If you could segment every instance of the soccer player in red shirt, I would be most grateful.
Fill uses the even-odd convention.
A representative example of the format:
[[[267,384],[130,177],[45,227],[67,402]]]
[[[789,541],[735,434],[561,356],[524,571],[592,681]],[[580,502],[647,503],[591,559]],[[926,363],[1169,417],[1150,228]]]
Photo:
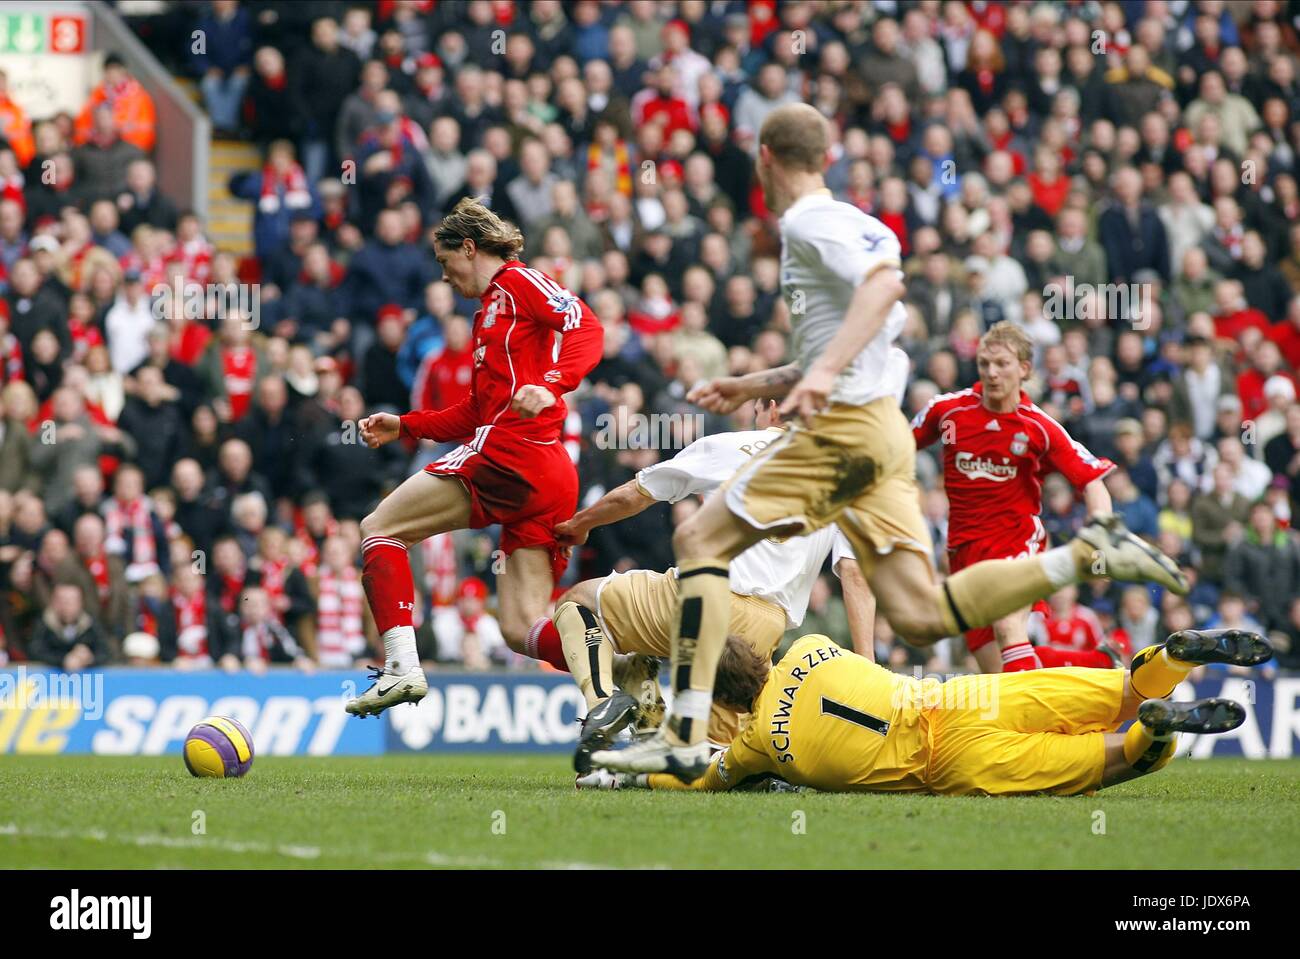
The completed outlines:
[[[1008,559],[1034,555],[1047,547],[1047,536],[1040,519],[1042,501],[1041,482],[1043,475],[1058,470],[1083,492],[1089,517],[1111,513],[1111,499],[1102,481],[1115,464],[1095,457],[1069,436],[1061,425],[1030,401],[1020,387],[1031,371],[1032,343],[1023,330],[1009,322],[999,322],[981,338],[976,356],[980,379],[973,388],[937,396],[913,419],[912,428],[918,450],[940,441],[943,446],[944,485],[949,499],[948,553],[950,574],[987,559]],[[1028,609],[1022,609],[986,627],[965,632],[967,644],[983,672],[1011,671],[1041,667],[1027,636]]]
[[[1029,629],[1043,640],[1035,651],[1044,667],[1077,666],[1097,668],[1114,668],[1131,655],[1131,651],[1112,639],[1107,638],[1100,619],[1093,610],[1077,603],[1078,589],[1071,584],[1049,597],[1046,601],[1036,604],[1030,618]]]
[[[555,539],[554,526],[574,515],[578,490],[577,471],[560,437],[567,410],[562,396],[573,390],[602,357],[603,329],[589,306],[550,277],[527,267],[517,258],[524,242],[519,231],[472,198],[465,198],[435,229],[435,251],[447,282],[462,295],[482,300],[472,329],[474,366],[472,387],[466,399],[444,409],[414,411],[401,416],[381,412],[360,420],[361,437],[372,448],[405,437],[463,444],[407,480],[362,521],[363,586],[385,644],[385,662],[371,687],[347,704],[346,711],[361,716],[376,714],[397,703],[419,701],[427,692],[427,681],[419,662],[412,623],[414,588],[407,553],[409,547],[439,532],[501,524],[500,548],[508,559],[499,583],[500,623],[509,647],[566,667],[557,636],[553,649],[537,649],[554,583],[568,561]]]

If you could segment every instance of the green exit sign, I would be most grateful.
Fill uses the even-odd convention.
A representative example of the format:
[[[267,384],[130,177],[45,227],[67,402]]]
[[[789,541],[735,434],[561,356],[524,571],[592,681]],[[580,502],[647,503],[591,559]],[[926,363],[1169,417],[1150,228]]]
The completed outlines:
[[[48,29],[46,17],[41,14],[20,13],[16,14],[0,14],[0,53],[29,54],[45,52]]]

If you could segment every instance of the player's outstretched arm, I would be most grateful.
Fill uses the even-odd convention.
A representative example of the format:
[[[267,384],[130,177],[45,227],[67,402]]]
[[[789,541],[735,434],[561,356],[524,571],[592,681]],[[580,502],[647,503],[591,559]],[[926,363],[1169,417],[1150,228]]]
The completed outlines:
[[[1085,485],[1083,491],[1085,504],[1088,517],[1107,515],[1113,512],[1113,505],[1111,497],[1102,479],[1095,479]]]
[[[795,364],[787,365],[736,377],[721,377],[696,386],[687,394],[687,400],[711,412],[728,415],[749,400],[781,399],[800,379],[801,371]]]
[[[570,519],[556,526],[555,532],[558,545],[563,547],[580,545],[585,543],[591,530],[597,527],[611,524],[635,515],[643,511],[657,501],[644,490],[637,480],[633,479],[607,493],[594,504],[580,511]]]
[[[380,414],[367,418],[372,420],[379,416],[388,417],[399,421],[400,433],[382,442],[388,442],[403,434],[419,439],[430,439],[439,442],[447,442],[472,436],[476,428],[481,425],[475,394],[471,394],[460,402],[440,410],[421,410],[409,412],[399,418],[389,414]]]
[[[815,413],[826,407],[836,378],[882,329],[890,311],[906,292],[896,269],[883,266],[869,275],[855,290],[841,326],[819,357],[790,392],[781,408],[782,415],[798,415],[807,423]]]
[[[854,652],[874,663],[874,624],[876,612],[876,599],[856,560],[846,556],[837,561],[835,570],[840,579]]]

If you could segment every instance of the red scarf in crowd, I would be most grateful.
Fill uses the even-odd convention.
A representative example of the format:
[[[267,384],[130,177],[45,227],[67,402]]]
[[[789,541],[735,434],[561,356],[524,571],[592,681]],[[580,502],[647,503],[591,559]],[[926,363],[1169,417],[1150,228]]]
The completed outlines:
[[[184,266],[186,279],[205,285],[210,277],[213,246],[205,237],[200,236],[183,243],[178,243],[167,258],[168,262],[179,262]]]
[[[910,118],[905,118],[901,123],[887,125],[886,131],[888,136],[894,143],[899,144],[905,143],[911,135],[911,122]]]
[[[1242,249],[1244,237],[1244,230],[1241,225],[1237,224],[1230,230],[1226,231],[1215,225],[1213,232],[1214,237],[1225,247],[1234,260],[1240,260],[1242,255]]]
[[[357,570],[349,566],[337,574],[327,566],[322,566],[319,571],[317,605],[317,646],[321,665],[327,667],[348,668],[365,647],[363,620],[364,593]]]
[[[166,260],[162,255],[157,254],[147,259],[136,249],[132,249],[120,259],[119,264],[123,272],[134,270],[141,274],[141,280],[146,289],[150,290],[166,282]]]
[[[262,188],[259,200],[259,209],[262,213],[271,214],[279,211],[281,203],[290,208],[302,208],[310,205],[310,196],[304,170],[298,163],[294,162],[282,171],[277,171],[274,165],[268,163],[262,170]]]
[[[297,521],[298,525],[295,537],[305,548],[305,554],[298,567],[305,577],[311,578],[316,575],[320,559],[320,548],[318,542],[310,531],[303,523],[299,512]],[[320,544],[327,538],[337,534],[338,524],[336,520],[331,519],[327,522],[325,531],[320,540]]]
[[[277,620],[284,621],[279,609],[278,599],[284,595],[286,578],[285,571],[288,565],[287,561],[273,561],[264,559],[261,572],[261,586],[267,592],[273,612]]]
[[[239,598],[244,586],[245,574],[242,569],[237,575],[220,574],[220,589],[218,598],[221,607],[226,613],[237,611]]]
[[[24,189],[25,179],[21,172],[16,172],[0,180],[0,200],[12,200],[16,203],[26,212],[26,205]]]
[[[0,385],[6,385],[10,382],[24,380],[25,376],[21,343],[15,335],[9,332],[0,334]]]
[[[112,549],[125,553],[127,532],[131,533],[131,554],[126,561],[141,574],[158,571],[157,558],[157,546],[155,542],[149,501],[143,497],[126,504],[115,497],[109,500],[105,515],[107,542]],[[131,580],[139,578],[132,575]]]
[[[270,658],[270,650],[275,640],[270,622],[245,627],[241,636],[241,653],[244,660],[257,659],[268,662]]]
[[[439,533],[424,540],[421,545],[425,575],[425,584],[432,598],[433,606],[449,606],[455,602],[457,591],[457,559],[453,539],[451,533]]]
[[[73,359],[78,362],[82,361],[89,350],[93,347],[103,345],[105,340],[93,321],[85,322],[74,316],[70,315],[67,320],[68,330],[73,346]]]
[[[256,354],[252,348],[246,346],[235,348],[222,348],[221,355],[223,380],[230,406],[232,420],[240,420],[250,406],[256,371]]]
[[[85,567],[90,574],[96,585],[98,597],[102,603],[108,601],[111,585],[107,553],[102,549],[98,554],[85,562]]]
[[[206,599],[204,590],[200,589],[188,598],[174,589],[172,593],[172,603],[176,624],[178,658],[210,658],[206,622]]]

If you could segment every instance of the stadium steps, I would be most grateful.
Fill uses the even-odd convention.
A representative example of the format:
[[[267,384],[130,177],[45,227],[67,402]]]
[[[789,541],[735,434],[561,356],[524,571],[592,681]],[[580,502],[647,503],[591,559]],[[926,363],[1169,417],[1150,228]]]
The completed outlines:
[[[210,142],[208,185],[208,212],[206,232],[217,249],[232,253],[241,259],[253,255],[253,204],[230,195],[227,187],[230,177],[236,173],[256,171],[261,165],[260,155],[255,146],[246,142],[214,138]],[[173,79],[197,105],[203,103],[197,83],[192,78],[177,76]]]
[[[234,141],[214,140],[210,147],[208,195],[208,217],[207,230],[209,237],[218,249],[230,252],[241,258],[253,253],[253,205],[247,201],[233,197],[227,188],[230,177],[236,173],[255,171],[261,166],[260,154],[252,144]]]

